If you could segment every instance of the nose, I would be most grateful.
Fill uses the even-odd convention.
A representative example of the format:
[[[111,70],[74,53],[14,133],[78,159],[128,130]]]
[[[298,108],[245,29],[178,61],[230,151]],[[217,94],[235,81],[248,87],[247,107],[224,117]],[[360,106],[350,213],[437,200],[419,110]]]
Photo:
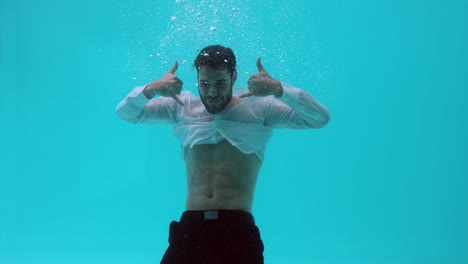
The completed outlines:
[[[214,97],[218,95],[218,90],[213,86],[215,85],[210,85],[209,89],[208,90],[208,95],[212,97]]]

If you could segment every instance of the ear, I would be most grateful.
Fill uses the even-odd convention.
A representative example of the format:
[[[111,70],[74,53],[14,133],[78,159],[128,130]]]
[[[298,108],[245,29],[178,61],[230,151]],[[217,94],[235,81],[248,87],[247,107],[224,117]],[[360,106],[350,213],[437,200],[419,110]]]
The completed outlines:
[[[232,84],[234,84],[237,79],[237,72],[235,69],[232,74]]]

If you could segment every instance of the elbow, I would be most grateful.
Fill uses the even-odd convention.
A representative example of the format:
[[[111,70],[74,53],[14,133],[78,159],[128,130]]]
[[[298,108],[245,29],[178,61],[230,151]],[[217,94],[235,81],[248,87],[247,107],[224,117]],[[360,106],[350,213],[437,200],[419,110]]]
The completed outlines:
[[[325,127],[329,122],[330,120],[330,115],[328,110],[326,109],[325,109],[320,113],[318,114],[314,121],[309,124],[311,128],[313,128],[317,129]]]
[[[120,110],[118,107],[115,111],[116,115],[122,120],[126,121],[126,122],[134,124],[139,123],[139,118],[137,118],[125,115],[125,112]]]
[[[325,110],[324,113],[323,123],[321,127],[323,127],[329,123],[330,121],[330,115],[328,110]]]

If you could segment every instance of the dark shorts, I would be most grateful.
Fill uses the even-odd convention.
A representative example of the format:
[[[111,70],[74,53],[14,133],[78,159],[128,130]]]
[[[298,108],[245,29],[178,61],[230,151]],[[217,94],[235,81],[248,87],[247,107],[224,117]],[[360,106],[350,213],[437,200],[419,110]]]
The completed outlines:
[[[263,264],[263,252],[264,248],[258,228],[255,224],[253,216],[247,212],[239,210],[217,210],[215,211],[187,211],[183,213],[180,222],[173,221],[170,225],[169,240],[169,246],[164,255],[161,264],[239,264]]]

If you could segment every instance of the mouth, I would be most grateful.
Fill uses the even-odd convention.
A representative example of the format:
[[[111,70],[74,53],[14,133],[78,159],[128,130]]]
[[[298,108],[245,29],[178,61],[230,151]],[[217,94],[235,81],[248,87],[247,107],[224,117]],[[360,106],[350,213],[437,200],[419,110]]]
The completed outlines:
[[[207,102],[212,103],[219,103],[221,100],[218,98],[207,98],[207,100],[206,98]]]

